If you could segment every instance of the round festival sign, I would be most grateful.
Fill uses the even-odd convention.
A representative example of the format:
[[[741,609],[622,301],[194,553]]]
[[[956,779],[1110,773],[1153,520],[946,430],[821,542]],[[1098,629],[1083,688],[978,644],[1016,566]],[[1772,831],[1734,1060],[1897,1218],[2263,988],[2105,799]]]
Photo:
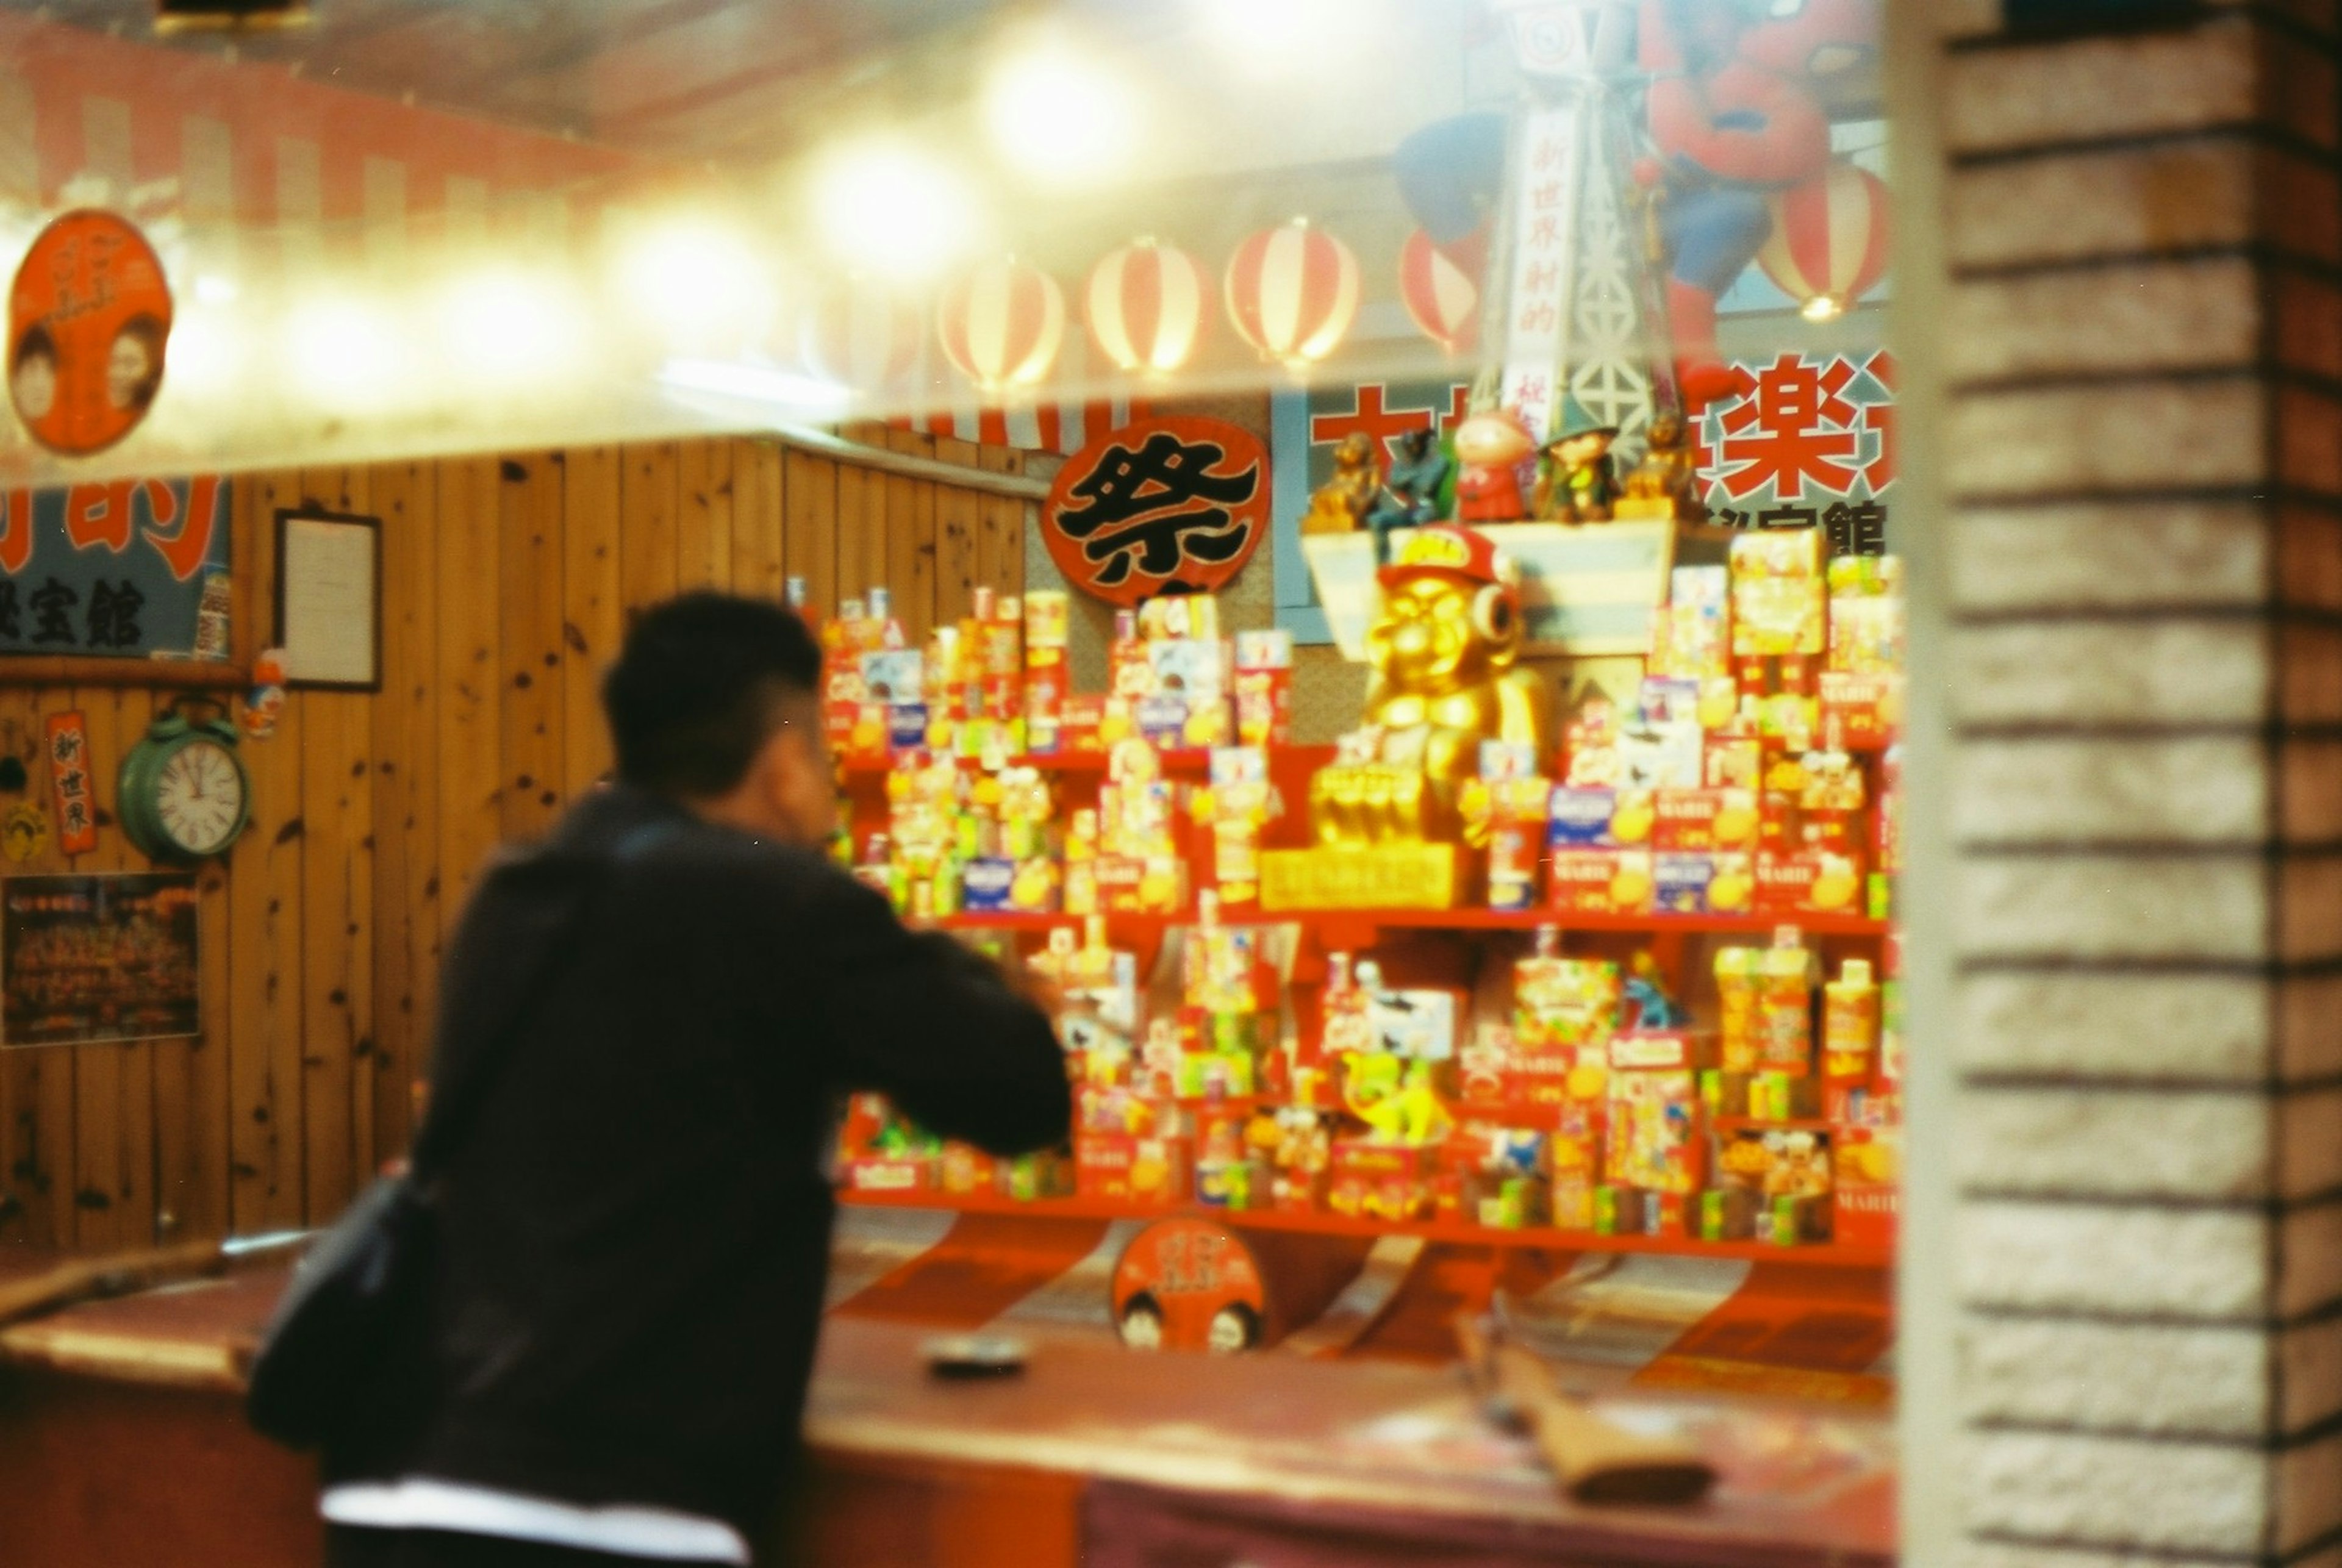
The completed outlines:
[[[1043,510],[1040,528],[1048,551],[1071,586],[1116,604],[1134,606],[1160,594],[1215,592],[1236,576],[1268,532],[1270,491],[1267,455],[1259,439],[1239,426],[1204,416],[1175,416],[1136,420],[1085,447],[1060,469]]]
[[[20,419],[41,445],[66,456],[96,453],[123,439],[144,419],[160,386],[174,310],[162,266],[142,234],[112,213],[83,209],[59,216],[36,237],[16,273],[10,295],[8,365],[10,398]]]

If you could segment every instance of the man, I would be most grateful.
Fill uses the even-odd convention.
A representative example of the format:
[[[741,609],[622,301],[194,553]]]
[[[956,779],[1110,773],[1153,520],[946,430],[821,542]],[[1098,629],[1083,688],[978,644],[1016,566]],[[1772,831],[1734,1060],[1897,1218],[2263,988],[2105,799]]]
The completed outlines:
[[[342,1568],[748,1563],[792,1459],[823,1297],[833,1202],[821,1161],[838,1094],[878,1089],[930,1128],[1006,1154],[1055,1144],[1067,1134],[1070,1090],[1048,1018],[1009,978],[941,934],[915,934],[821,852],[836,825],[835,788],[816,700],[820,653],[800,620],[778,605],[699,593],[651,608],[635,625],[604,688],[619,781],[575,807],[548,843],[489,874],[448,954],[433,1104],[449,1104],[449,1084],[485,1085],[476,1114],[445,1162],[439,1286],[424,1347],[385,1379],[357,1432],[325,1459],[329,1557]]]

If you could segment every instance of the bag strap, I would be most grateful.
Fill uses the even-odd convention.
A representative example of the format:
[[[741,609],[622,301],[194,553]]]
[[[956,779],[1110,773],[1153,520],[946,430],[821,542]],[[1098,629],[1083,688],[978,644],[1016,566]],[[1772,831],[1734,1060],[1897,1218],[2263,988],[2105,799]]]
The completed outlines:
[[[606,858],[544,857],[535,867],[577,868],[584,880],[548,937],[537,946],[541,956],[525,982],[516,991],[517,999],[501,1026],[492,1032],[462,1077],[449,1081],[429,1109],[410,1155],[410,1170],[417,1186],[425,1186],[458,1148],[510,1062],[525,1026],[565,969],[613,872],[673,834],[677,824],[663,820],[645,824],[623,836]]]

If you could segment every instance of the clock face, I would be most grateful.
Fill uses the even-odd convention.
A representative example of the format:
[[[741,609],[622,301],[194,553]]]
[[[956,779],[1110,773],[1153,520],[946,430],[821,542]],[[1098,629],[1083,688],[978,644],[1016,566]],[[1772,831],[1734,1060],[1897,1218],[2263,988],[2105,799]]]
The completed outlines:
[[[165,763],[155,786],[155,805],[162,828],[182,851],[193,856],[207,856],[223,851],[233,839],[245,814],[245,777],[226,746],[217,741],[198,739],[180,747]]]

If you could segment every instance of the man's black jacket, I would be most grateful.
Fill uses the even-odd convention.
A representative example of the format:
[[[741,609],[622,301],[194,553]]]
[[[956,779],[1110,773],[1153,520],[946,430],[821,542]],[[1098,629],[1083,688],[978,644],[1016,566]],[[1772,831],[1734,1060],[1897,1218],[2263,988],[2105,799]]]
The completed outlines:
[[[618,787],[582,803],[545,846],[493,871],[468,908],[445,963],[440,1041],[431,1081],[437,1104],[508,1026],[510,1055],[445,1169],[439,1292],[426,1342],[392,1377],[363,1433],[327,1455],[328,1480],[420,1474],[575,1503],[662,1506],[730,1521],[753,1537],[765,1523],[793,1453],[821,1310],[833,1203],[821,1162],[837,1094],[878,1089],[928,1128],[1006,1154],[1065,1138],[1071,1108],[1063,1059],[1045,1015],[1006,991],[991,967],[943,935],[908,934],[878,896],[815,854],[758,843],[638,792]]]

